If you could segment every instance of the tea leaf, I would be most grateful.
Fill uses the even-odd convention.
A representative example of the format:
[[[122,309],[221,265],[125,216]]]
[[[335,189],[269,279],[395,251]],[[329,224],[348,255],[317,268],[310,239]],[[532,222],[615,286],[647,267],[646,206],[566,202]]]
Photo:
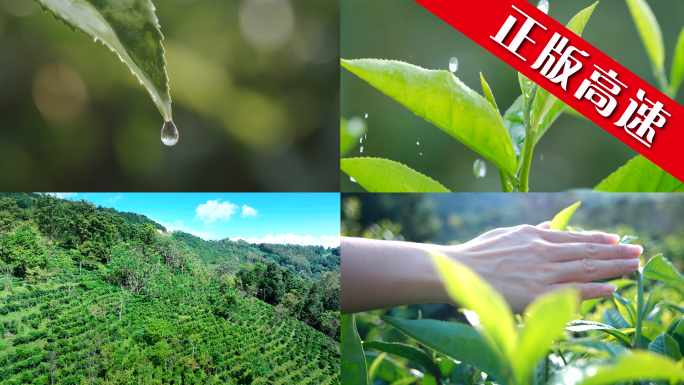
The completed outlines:
[[[664,355],[678,362],[682,357],[679,350],[679,346],[675,340],[669,335],[663,332],[655,339],[649,345],[647,350]]]
[[[630,354],[624,354],[609,360],[593,362],[583,366],[570,365],[557,372],[546,385],[598,385],[613,384],[631,380],[637,381],[641,379],[667,380],[671,383],[676,383],[684,380],[684,370],[681,365],[665,357],[644,351],[635,351]]]
[[[604,309],[602,316],[604,323],[616,328],[617,329],[625,329],[630,327],[629,323],[618,310],[610,308],[612,309]]]
[[[614,301],[619,312],[629,324],[629,326],[635,326],[636,322],[636,311],[632,302],[624,298],[617,293],[613,293]],[[617,325],[615,325],[619,328],[623,328]]]
[[[564,209],[555,216],[551,222],[550,229],[553,230],[557,230],[562,231],[566,230],[567,225],[575,211],[580,205],[582,201],[580,201],[565,209]]]
[[[396,355],[406,358],[415,362],[422,366],[431,373],[439,373],[439,369],[430,356],[429,356],[424,352],[412,346],[400,343],[391,343],[376,341],[363,342],[363,348],[369,348]]]
[[[503,371],[505,367],[504,361],[497,351],[492,349],[490,344],[470,325],[432,320],[403,320],[381,315],[382,320],[391,325],[409,337],[429,348],[457,360],[462,361],[479,369],[498,379],[503,378]]]
[[[658,254],[650,259],[643,268],[643,273],[645,277],[656,280],[662,280],[672,282],[684,283],[684,276],[681,275],[668,260],[663,257],[662,254]]]
[[[670,96],[674,99],[681,84],[682,80],[684,80],[684,27],[681,32],[677,41],[673,59],[672,63],[670,84],[671,90],[671,94]]]
[[[498,113],[499,113],[497,105],[491,89],[488,84],[485,80],[481,72],[480,73],[480,77],[484,95],[487,101],[489,101],[497,112]]]
[[[580,314],[584,316],[598,303],[604,300],[606,298],[599,298],[597,299],[586,300],[581,303],[580,310]],[[623,279],[619,279],[606,282],[604,283],[615,284],[618,290],[631,285],[636,284],[636,281]]]
[[[626,0],[628,7],[633,18],[639,34],[648,54],[654,69],[659,69],[663,67],[665,57],[663,40],[660,27],[651,9],[648,5],[645,0]]]
[[[61,21],[73,31],[79,31],[95,41],[99,40],[119,56],[120,60],[126,63],[133,73],[147,90],[166,121],[171,121],[171,102],[165,65],[164,50],[161,43],[163,39],[153,3],[149,0],[35,0],[44,12],[49,12],[57,20]]]
[[[440,128],[489,160],[502,170],[511,175],[516,172],[516,162],[514,152],[501,118],[495,108],[484,98],[464,84],[449,71],[427,70],[404,62],[368,59],[361,60],[341,60],[342,66],[358,76],[408,108],[417,115]]]
[[[588,321],[584,321],[580,320],[571,322],[565,329],[569,331],[578,332],[582,332],[592,330],[600,330],[605,332],[619,339],[626,344],[631,345],[631,339],[628,335],[617,329],[609,325],[603,324],[598,322]]]
[[[430,251],[437,272],[445,286],[446,291],[453,300],[464,308],[474,311],[478,315],[480,324],[475,326],[478,331],[487,337],[495,348],[505,357],[513,357],[517,338],[514,328],[513,316],[509,306],[504,299],[502,295],[468,267],[445,256],[436,251]]]
[[[625,235],[619,242],[619,244],[629,244],[638,239],[638,237],[636,236]]]
[[[349,385],[368,385],[368,376],[366,366],[366,362],[360,338],[358,334],[355,322],[355,314],[343,315],[341,318],[343,328],[341,334],[342,340],[340,357],[341,371],[340,380],[342,384]]]
[[[525,130],[523,112],[524,95],[520,95],[504,114],[503,119],[504,124],[509,134],[514,150],[516,157],[520,156],[524,142],[525,136],[526,135]]]
[[[548,352],[548,346],[562,331],[567,322],[572,319],[573,314],[577,312],[577,305],[579,301],[578,294],[571,290],[565,290],[545,294],[534,300],[524,311],[523,327],[520,334],[516,354],[512,357],[514,370],[517,384],[524,384],[531,375],[535,364]]]
[[[605,179],[595,188],[596,191],[613,192],[684,192],[684,184],[641,155],[638,155]]]
[[[356,180],[358,184],[370,192],[451,192],[439,183],[428,177],[400,163],[381,158],[363,158],[351,158],[341,159],[340,164],[340,169]]]
[[[569,350],[578,353],[587,353],[597,355],[603,355],[616,356],[628,352],[628,351],[624,346],[613,343],[608,343],[590,338],[586,338],[584,339],[576,339],[569,341],[563,341],[558,344],[558,349],[562,351]]]

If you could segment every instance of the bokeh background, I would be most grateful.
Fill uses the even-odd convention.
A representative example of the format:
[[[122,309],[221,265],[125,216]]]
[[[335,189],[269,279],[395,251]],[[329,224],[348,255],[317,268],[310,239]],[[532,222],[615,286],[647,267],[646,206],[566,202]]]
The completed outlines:
[[[338,169],[339,85],[339,0],[155,0],[165,48],[174,119],[181,135],[177,146],[167,148],[159,140],[163,119],[146,91],[115,54],[80,33],[74,33],[47,14],[43,14],[32,0],[0,0],[0,189],[26,191],[339,191],[338,175],[329,171]]]
[[[341,235],[347,236],[441,244],[455,244],[464,243],[492,229],[527,224],[535,225],[550,220],[560,211],[578,201],[582,202],[568,225],[577,230],[596,230],[640,237],[632,243],[644,246],[643,256],[650,258],[660,252],[673,263],[679,272],[684,268],[684,194],[625,194],[568,192],[560,194],[555,193],[507,194],[502,193],[404,194],[386,194],[352,193],[342,194],[341,215]],[[356,314],[356,319],[359,335],[363,341],[379,340],[387,342],[415,343],[378,317],[384,314],[403,319],[434,319],[467,322],[457,308],[447,304],[418,304]],[[375,384],[384,384],[382,374],[384,369],[379,369]],[[366,351],[369,364],[377,357],[378,353]],[[383,364],[390,372],[392,366]]]
[[[454,74],[469,87],[482,94],[479,76],[480,70],[491,87],[502,114],[520,94],[516,70],[506,64],[412,0],[344,0],[341,5],[341,57],[347,59],[374,58],[400,60],[430,69],[447,69],[451,57],[458,58],[458,71]],[[440,182],[452,191],[502,191],[496,166],[485,160],[488,171],[483,179],[475,179],[473,166],[478,154],[343,68],[341,72],[341,114],[344,119],[359,117],[367,123],[367,137],[363,141],[363,156],[382,157],[400,162]],[[579,188],[594,188],[601,180],[638,154],[607,132],[587,120],[564,114],[554,124],[535,148],[530,177],[530,191],[550,192]],[[611,0],[598,3],[582,35],[585,40],[649,83],[656,85],[646,53],[624,0]],[[669,78],[672,56],[677,38],[684,25],[684,1],[647,0],[661,26],[666,50],[666,70]],[[564,25],[579,11],[593,4],[596,0],[550,1],[550,16]],[[342,191],[364,191],[345,174],[341,173],[340,180]],[[361,156],[359,144],[347,156]],[[680,91],[676,101],[684,106],[684,92]]]

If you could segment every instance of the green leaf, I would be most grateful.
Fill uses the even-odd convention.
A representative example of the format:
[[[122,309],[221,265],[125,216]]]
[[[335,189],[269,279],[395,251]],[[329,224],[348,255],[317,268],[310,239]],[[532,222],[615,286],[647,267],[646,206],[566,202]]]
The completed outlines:
[[[360,138],[363,137],[367,130],[365,121],[359,117],[354,117],[348,120],[341,118],[340,129],[340,157],[343,157],[360,142]]]
[[[648,5],[645,0],[626,0],[628,7],[633,18],[639,34],[648,54],[654,68],[658,69],[663,67],[665,57],[663,40],[660,27],[651,9]]]
[[[403,320],[381,315],[381,319],[414,340],[431,349],[445,355],[473,366],[498,379],[502,379],[505,368],[504,361],[497,351],[492,349],[487,341],[472,327],[468,325],[434,320]]]
[[[549,350],[549,345],[562,332],[564,327],[572,318],[573,314],[577,312],[577,305],[579,301],[578,294],[570,289],[548,293],[540,296],[531,303],[524,311],[523,327],[519,335],[517,351],[513,358],[513,366],[517,384],[527,383],[532,374],[535,365]]]
[[[586,120],[590,120],[570,106],[566,106],[563,112],[569,115],[585,119]]]
[[[412,346],[400,343],[391,343],[376,341],[363,342],[363,348],[369,348],[396,355],[409,359],[424,367],[427,372],[434,373],[439,373],[439,369],[430,356],[429,356],[424,352]]]
[[[442,359],[438,360],[437,364],[440,370],[442,378],[448,378],[458,366],[459,362],[450,358],[442,357]]]
[[[148,91],[165,120],[170,121],[172,117],[171,110],[171,102],[165,65],[164,50],[161,43],[163,37],[151,0],[35,0],[44,12],[49,12],[57,20],[61,21],[73,31],[79,31],[95,41],[100,41],[119,56],[127,65]]]
[[[619,242],[619,244],[629,244],[638,239],[638,238],[639,237],[635,236],[626,235],[622,237],[622,238]]]
[[[574,365],[567,366],[556,373],[546,385],[598,385],[615,384],[624,381],[644,379],[659,380],[667,380],[671,383],[684,381],[684,369],[677,363],[665,357],[644,351],[636,351],[630,354],[623,354],[613,359],[602,361],[596,361],[581,367]]]
[[[595,188],[596,191],[611,192],[684,192],[684,185],[678,180],[641,155],[638,155],[605,179]]]
[[[555,216],[551,222],[550,229],[555,230],[564,231],[566,228],[568,223],[575,211],[580,205],[582,201],[580,201],[565,209],[560,212]]]
[[[636,322],[636,311],[632,302],[624,298],[616,292],[613,295],[614,301],[620,313],[631,326],[635,326]]]
[[[604,324],[596,322],[579,320],[571,322],[565,329],[569,331],[578,332],[582,332],[592,330],[598,330],[603,331],[619,339],[626,344],[631,345],[631,339],[628,335],[617,329],[609,325]]]
[[[503,119],[504,124],[509,134],[514,150],[516,157],[519,157],[524,144],[525,134],[525,130],[523,112],[524,95],[520,95],[504,114]]]
[[[648,350],[659,354],[664,355],[676,361],[680,361],[682,357],[679,350],[679,346],[675,340],[669,335],[663,332],[648,346]]]
[[[497,351],[504,357],[511,357],[515,355],[516,335],[513,316],[509,306],[501,294],[492,287],[483,279],[468,267],[435,251],[430,251],[436,270],[442,281],[449,296],[457,303],[464,308],[474,311],[479,316],[479,324],[473,326],[482,334],[487,337]]]
[[[387,355],[387,352],[383,352],[375,358],[371,364],[368,369],[368,379],[370,384],[374,383],[375,374],[381,364],[384,360],[384,359]]]
[[[369,192],[451,192],[439,183],[428,177],[400,163],[381,158],[371,158],[363,157],[361,158],[351,158],[341,159],[340,164],[341,170],[356,180],[358,184],[364,188]]]
[[[586,300],[581,303],[580,310],[580,314],[584,316],[592,309],[593,309],[596,304],[604,300],[606,298],[598,298],[596,299]],[[617,290],[620,290],[625,287],[632,285],[636,283],[636,281],[624,279],[619,279],[606,282],[604,283],[614,284],[617,286]]]
[[[408,108],[413,112],[451,135],[495,164],[498,168],[511,175],[516,172],[516,162],[514,152],[502,120],[495,108],[483,97],[465,85],[449,71],[441,71],[428,70],[406,63],[395,61],[365,59],[361,60],[341,60],[342,66],[358,76]]]
[[[676,270],[672,264],[660,254],[658,254],[650,259],[644,267],[643,269],[643,273],[645,277],[656,280],[660,280],[678,283],[684,283],[684,277],[678,272]]]
[[[375,377],[389,383],[408,377],[410,377],[407,369],[391,358],[386,355],[383,360],[377,362],[378,364],[375,369],[374,373]],[[368,364],[370,362],[375,363],[376,358],[380,355],[375,352],[371,352],[365,351],[365,357]],[[386,354],[385,352],[380,354]],[[370,369],[369,374],[370,376]]]
[[[674,99],[681,84],[682,80],[684,80],[684,27],[681,32],[677,41],[673,59],[672,64],[670,84],[671,89],[670,96]]]
[[[559,343],[558,348],[562,351],[570,350],[577,353],[582,352],[602,356],[616,356],[628,352],[628,349],[621,345],[613,343],[608,343],[591,338],[584,338],[580,339],[575,339],[568,341],[563,341]]]
[[[604,323],[616,328],[617,329],[623,329],[631,327],[629,323],[617,309],[611,309],[604,309],[602,316]]]
[[[490,102],[498,114],[499,112],[495,99],[491,90],[491,89],[488,84],[485,80],[481,72],[480,73],[480,77],[483,90],[486,100]]]
[[[342,336],[340,370],[340,380],[342,384],[349,385],[368,385],[368,374],[366,368],[366,362],[360,338],[357,331],[355,321],[355,314],[341,316],[342,322],[345,327],[342,332]]]
[[[574,16],[566,26],[569,30],[576,34],[580,37],[586,24],[593,12],[598,3],[598,1],[592,5],[584,9]]]
[[[419,379],[415,377],[407,377],[395,381],[390,384],[391,385],[409,385],[415,383]]]

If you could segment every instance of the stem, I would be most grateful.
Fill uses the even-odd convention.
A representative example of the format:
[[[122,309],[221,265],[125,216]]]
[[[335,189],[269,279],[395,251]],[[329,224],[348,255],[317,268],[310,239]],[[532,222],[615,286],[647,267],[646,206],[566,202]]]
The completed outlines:
[[[532,107],[535,96],[539,86],[536,83],[532,88],[526,105],[523,112],[524,116],[525,131],[526,133],[521,156],[523,157],[520,177],[521,183],[521,192],[529,192],[529,174],[536,133],[533,129],[532,124],[530,120]]]
[[[478,369],[474,376],[473,376],[471,380],[470,385],[473,385],[475,382],[477,378],[478,378],[482,371]]]
[[[513,188],[513,187],[502,170],[499,169],[499,173],[501,181],[502,189],[503,192],[507,193],[512,192]]]
[[[642,322],[643,310],[643,274],[641,269],[637,270],[638,285],[637,308],[636,330],[634,347],[640,350],[641,346]]]
[[[568,364],[565,358],[560,349],[557,349],[557,351],[559,355],[562,359],[562,362],[563,360],[565,366],[569,365]]]

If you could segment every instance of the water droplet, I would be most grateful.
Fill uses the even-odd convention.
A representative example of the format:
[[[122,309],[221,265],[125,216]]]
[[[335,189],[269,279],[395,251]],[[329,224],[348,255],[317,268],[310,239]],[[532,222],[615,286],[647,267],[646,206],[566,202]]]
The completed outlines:
[[[542,153],[540,156],[540,161],[543,161],[544,157],[544,156]]]
[[[453,73],[454,73],[457,71],[458,67],[458,60],[456,57],[452,57],[449,61],[449,71]]]
[[[161,131],[161,139],[164,144],[168,146],[172,146],[176,144],[179,138],[179,134],[177,129],[175,125],[172,121],[167,121],[169,122],[165,122]]]
[[[360,143],[362,143],[364,138],[360,138]]]
[[[486,165],[484,161],[480,159],[477,159],[474,163],[473,167],[473,171],[476,178],[481,178],[485,177],[486,173]]]
[[[420,145],[419,141],[417,141],[416,144],[419,145]]]
[[[537,8],[546,14],[548,14],[549,10],[549,1],[547,0],[540,0],[538,3]]]
[[[350,177],[350,181],[356,183],[358,182],[352,177]]]
[[[364,134],[364,139],[366,139],[367,135],[368,134]]]
[[[422,156],[422,152],[418,153]]]
[[[363,146],[361,146],[360,149],[360,153],[363,153]]]
[[[369,115],[368,113],[365,113],[365,118],[367,119]]]

